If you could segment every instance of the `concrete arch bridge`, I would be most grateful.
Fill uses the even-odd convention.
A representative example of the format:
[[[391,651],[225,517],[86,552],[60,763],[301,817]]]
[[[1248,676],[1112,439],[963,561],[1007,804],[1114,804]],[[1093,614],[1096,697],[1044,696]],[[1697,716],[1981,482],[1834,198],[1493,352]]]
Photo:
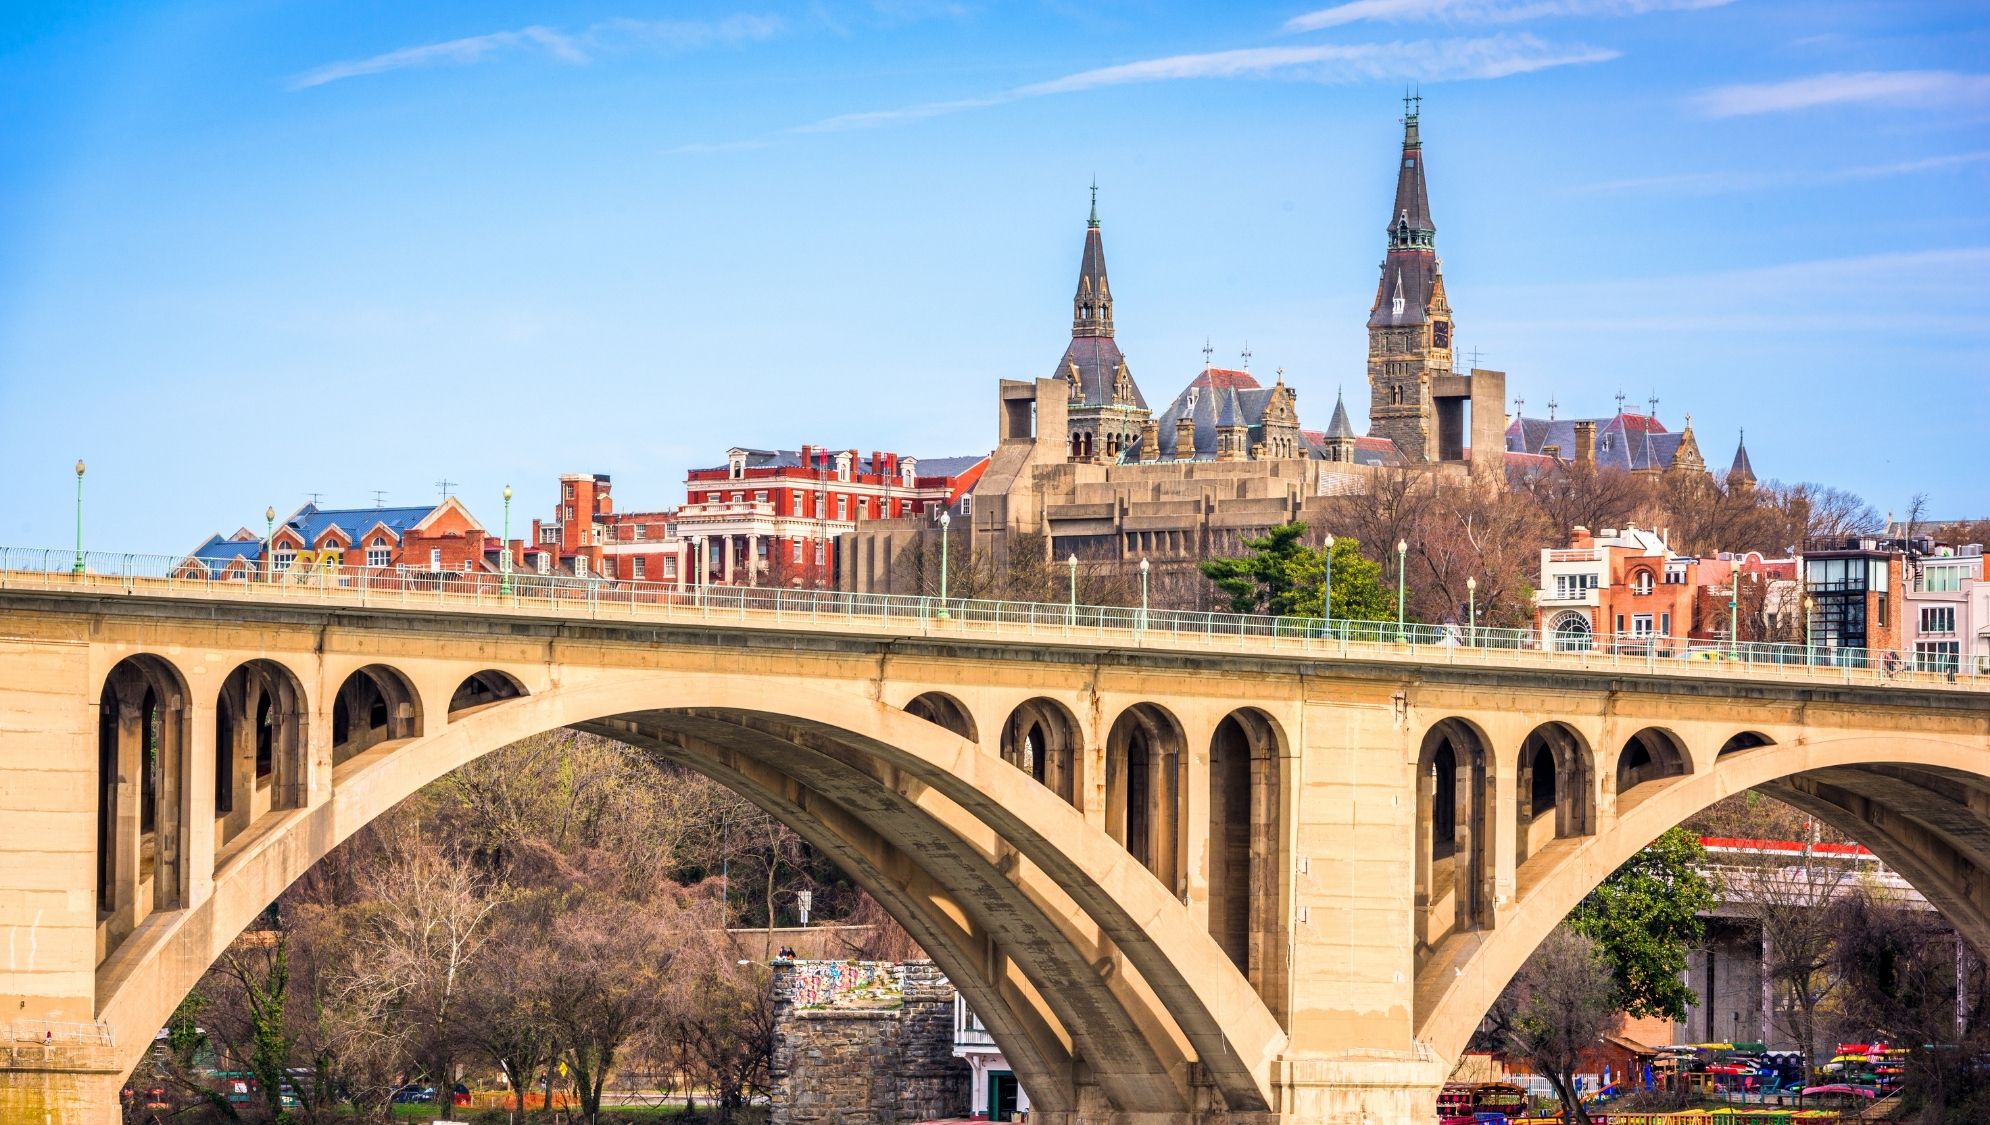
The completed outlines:
[[[1983,682],[1876,683],[1841,669],[1742,668],[1563,655],[1155,629],[1141,616],[1089,626],[915,615],[872,601],[577,603],[439,593],[403,601],[349,589],[0,572],[0,1121],[100,1122],[170,1011],[247,922],[331,848],[424,784],[520,737],[567,725],[623,739],[724,782],[793,826],[895,914],[953,979],[1005,1050],[1044,1122],[1117,1124],[1432,1121],[1435,1093],[1485,1009],[1536,944],[1596,882],[1661,831],[1721,796],[1760,786],[1848,831],[1904,875],[1984,953],[1990,947],[1990,691]]]

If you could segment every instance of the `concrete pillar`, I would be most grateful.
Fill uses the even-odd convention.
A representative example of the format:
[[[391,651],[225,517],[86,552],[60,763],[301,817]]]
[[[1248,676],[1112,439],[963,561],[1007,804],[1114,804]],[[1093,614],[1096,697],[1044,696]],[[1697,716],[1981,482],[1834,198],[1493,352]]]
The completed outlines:
[[[1531,798],[1532,768],[1527,764],[1514,775],[1498,769],[1488,781],[1492,791],[1491,850],[1494,858],[1493,885],[1493,904],[1510,905],[1516,900],[1517,867],[1525,862],[1532,808]],[[1501,905],[1495,905],[1492,910],[1497,918]]]
[[[735,544],[735,537],[729,534],[723,537],[722,550],[723,572],[723,583],[731,586],[734,582]]]
[[[1188,907],[1194,923],[1205,932],[1209,931],[1209,891],[1213,865],[1217,863],[1220,844],[1211,836],[1211,735],[1205,733],[1182,749],[1182,757],[1187,767],[1182,771],[1183,793],[1180,802],[1182,820],[1176,832],[1181,839],[1182,868],[1179,878],[1181,897]],[[1226,888],[1227,893],[1249,895],[1248,887]]]
[[[215,774],[218,767],[214,754],[216,707],[192,707],[186,727],[189,746],[180,759],[181,807],[185,826],[182,856],[182,884],[185,888],[184,907],[204,901],[211,895],[216,851]],[[253,738],[249,768],[253,787]]]

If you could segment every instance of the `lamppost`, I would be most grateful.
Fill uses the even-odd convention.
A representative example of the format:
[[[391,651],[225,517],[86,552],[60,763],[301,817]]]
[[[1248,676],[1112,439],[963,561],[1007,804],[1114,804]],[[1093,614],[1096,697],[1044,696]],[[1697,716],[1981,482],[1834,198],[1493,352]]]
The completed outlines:
[[[85,568],[83,546],[83,484],[86,466],[80,457],[75,466],[76,482],[76,529],[74,573],[80,575],[84,573]]]
[[[1324,540],[1325,551],[1323,572],[1322,601],[1323,635],[1330,633],[1332,620],[1331,607],[1331,580],[1332,558],[1336,539],[1332,534],[1328,534]]]
[[[509,511],[513,494],[512,488],[507,483],[502,493],[504,505],[503,532],[501,543],[502,557],[500,594],[507,596],[511,593],[511,580],[512,560],[509,539]]]
[[[1738,561],[1732,571],[1731,589],[1729,602],[1731,651],[1735,658],[1739,658],[1739,647],[1740,641],[1738,627],[1739,583],[1741,574]]]
[[[949,575],[948,577],[950,510],[943,509],[940,516],[940,524],[942,531],[942,551],[940,577],[940,595],[941,603],[937,617],[941,619],[948,618],[947,602],[949,594]]]
[[[1142,558],[1139,568],[1141,589],[1141,603],[1140,628],[1143,634],[1148,625],[1149,611],[1149,578],[1150,564],[1147,558]]]
[[[1078,562],[1074,552],[1067,557],[1069,572],[1069,620],[1071,624],[1075,624],[1075,615],[1077,600],[1077,566]]]
[[[1475,576],[1468,576],[1467,582],[1468,594],[1469,643],[1476,647],[1476,592],[1477,582]]]
[[[1814,598],[1807,593],[1802,602],[1805,618],[1805,637],[1806,661],[1807,665],[1815,663],[1814,639]]]
[[[1398,557],[1398,639],[1400,640],[1404,630],[1406,615],[1406,562],[1407,544],[1406,539],[1400,539],[1397,545]]]
[[[275,581],[275,567],[273,555],[273,530],[274,510],[273,506],[266,506],[266,537],[264,543],[264,557],[267,581]]]

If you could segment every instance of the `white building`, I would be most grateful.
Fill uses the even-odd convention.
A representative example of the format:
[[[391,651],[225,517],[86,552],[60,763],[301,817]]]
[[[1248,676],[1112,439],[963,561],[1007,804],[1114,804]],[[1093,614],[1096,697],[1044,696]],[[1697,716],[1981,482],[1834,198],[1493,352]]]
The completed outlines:
[[[970,1068],[970,1116],[996,1121],[1010,1121],[1029,1109],[1029,1098],[1018,1082],[1003,1053],[960,995],[956,994],[953,1046],[953,1054],[967,1062]]]
[[[1906,593],[1903,625],[1903,653],[1911,653],[1914,669],[1933,671],[1960,671],[1970,660],[1977,671],[1990,671],[1990,582],[1986,582],[1982,546],[1973,544],[1955,547],[1940,545],[1910,559],[1912,574]]]

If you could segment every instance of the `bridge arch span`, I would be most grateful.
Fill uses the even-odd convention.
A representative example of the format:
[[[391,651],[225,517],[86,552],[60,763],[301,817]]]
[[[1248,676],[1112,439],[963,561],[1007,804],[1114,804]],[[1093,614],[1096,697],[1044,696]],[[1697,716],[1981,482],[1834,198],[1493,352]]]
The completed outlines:
[[[1498,926],[1419,971],[1416,986],[1416,1036],[1442,1059],[1456,1058],[1497,996],[1549,932],[1601,881],[1663,832],[1724,797],[1754,788],[1818,816],[1868,847],[1920,891],[1979,952],[1990,951],[1990,783],[1981,736],[1952,738],[1864,735],[1795,744],[1766,743],[1720,760],[1715,768],[1655,778],[1639,783],[1637,799],[1600,818],[1597,831],[1561,853],[1500,914]]]
[[[1005,1045],[1052,1084],[1070,1082],[1080,1060],[1114,1108],[1174,1113],[1215,1094],[1232,1110],[1263,1110],[1285,1034],[1254,990],[1171,892],[1072,805],[990,751],[902,710],[836,687],[782,681],[777,692],[752,677],[714,673],[588,672],[561,686],[471,711],[422,731],[411,681],[384,665],[369,664],[347,677],[330,703],[353,706],[347,687],[368,692],[368,731],[403,735],[342,756],[328,792],[215,873],[214,893],[98,979],[99,1010],[126,1049],[137,1050],[224,947],[271,899],[332,847],[437,777],[497,747],[550,728],[618,724],[619,735],[674,747],[668,756],[744,789],[751,800],[808,821],[796,828],[838,858],[869,857],[867,880],[951,972],[967,973],[967,992],[977,1004],[1033,1002],[1029,1011],[989,1011]],[[990,946],[1016,950],[1015,958],[987,957]]]
[[[904,709],[907,713],[937,725],[971,742],[979,742],[978,727],[972,713],[957,697],[943,691],[931,690],[920,693],[905,704]]]

